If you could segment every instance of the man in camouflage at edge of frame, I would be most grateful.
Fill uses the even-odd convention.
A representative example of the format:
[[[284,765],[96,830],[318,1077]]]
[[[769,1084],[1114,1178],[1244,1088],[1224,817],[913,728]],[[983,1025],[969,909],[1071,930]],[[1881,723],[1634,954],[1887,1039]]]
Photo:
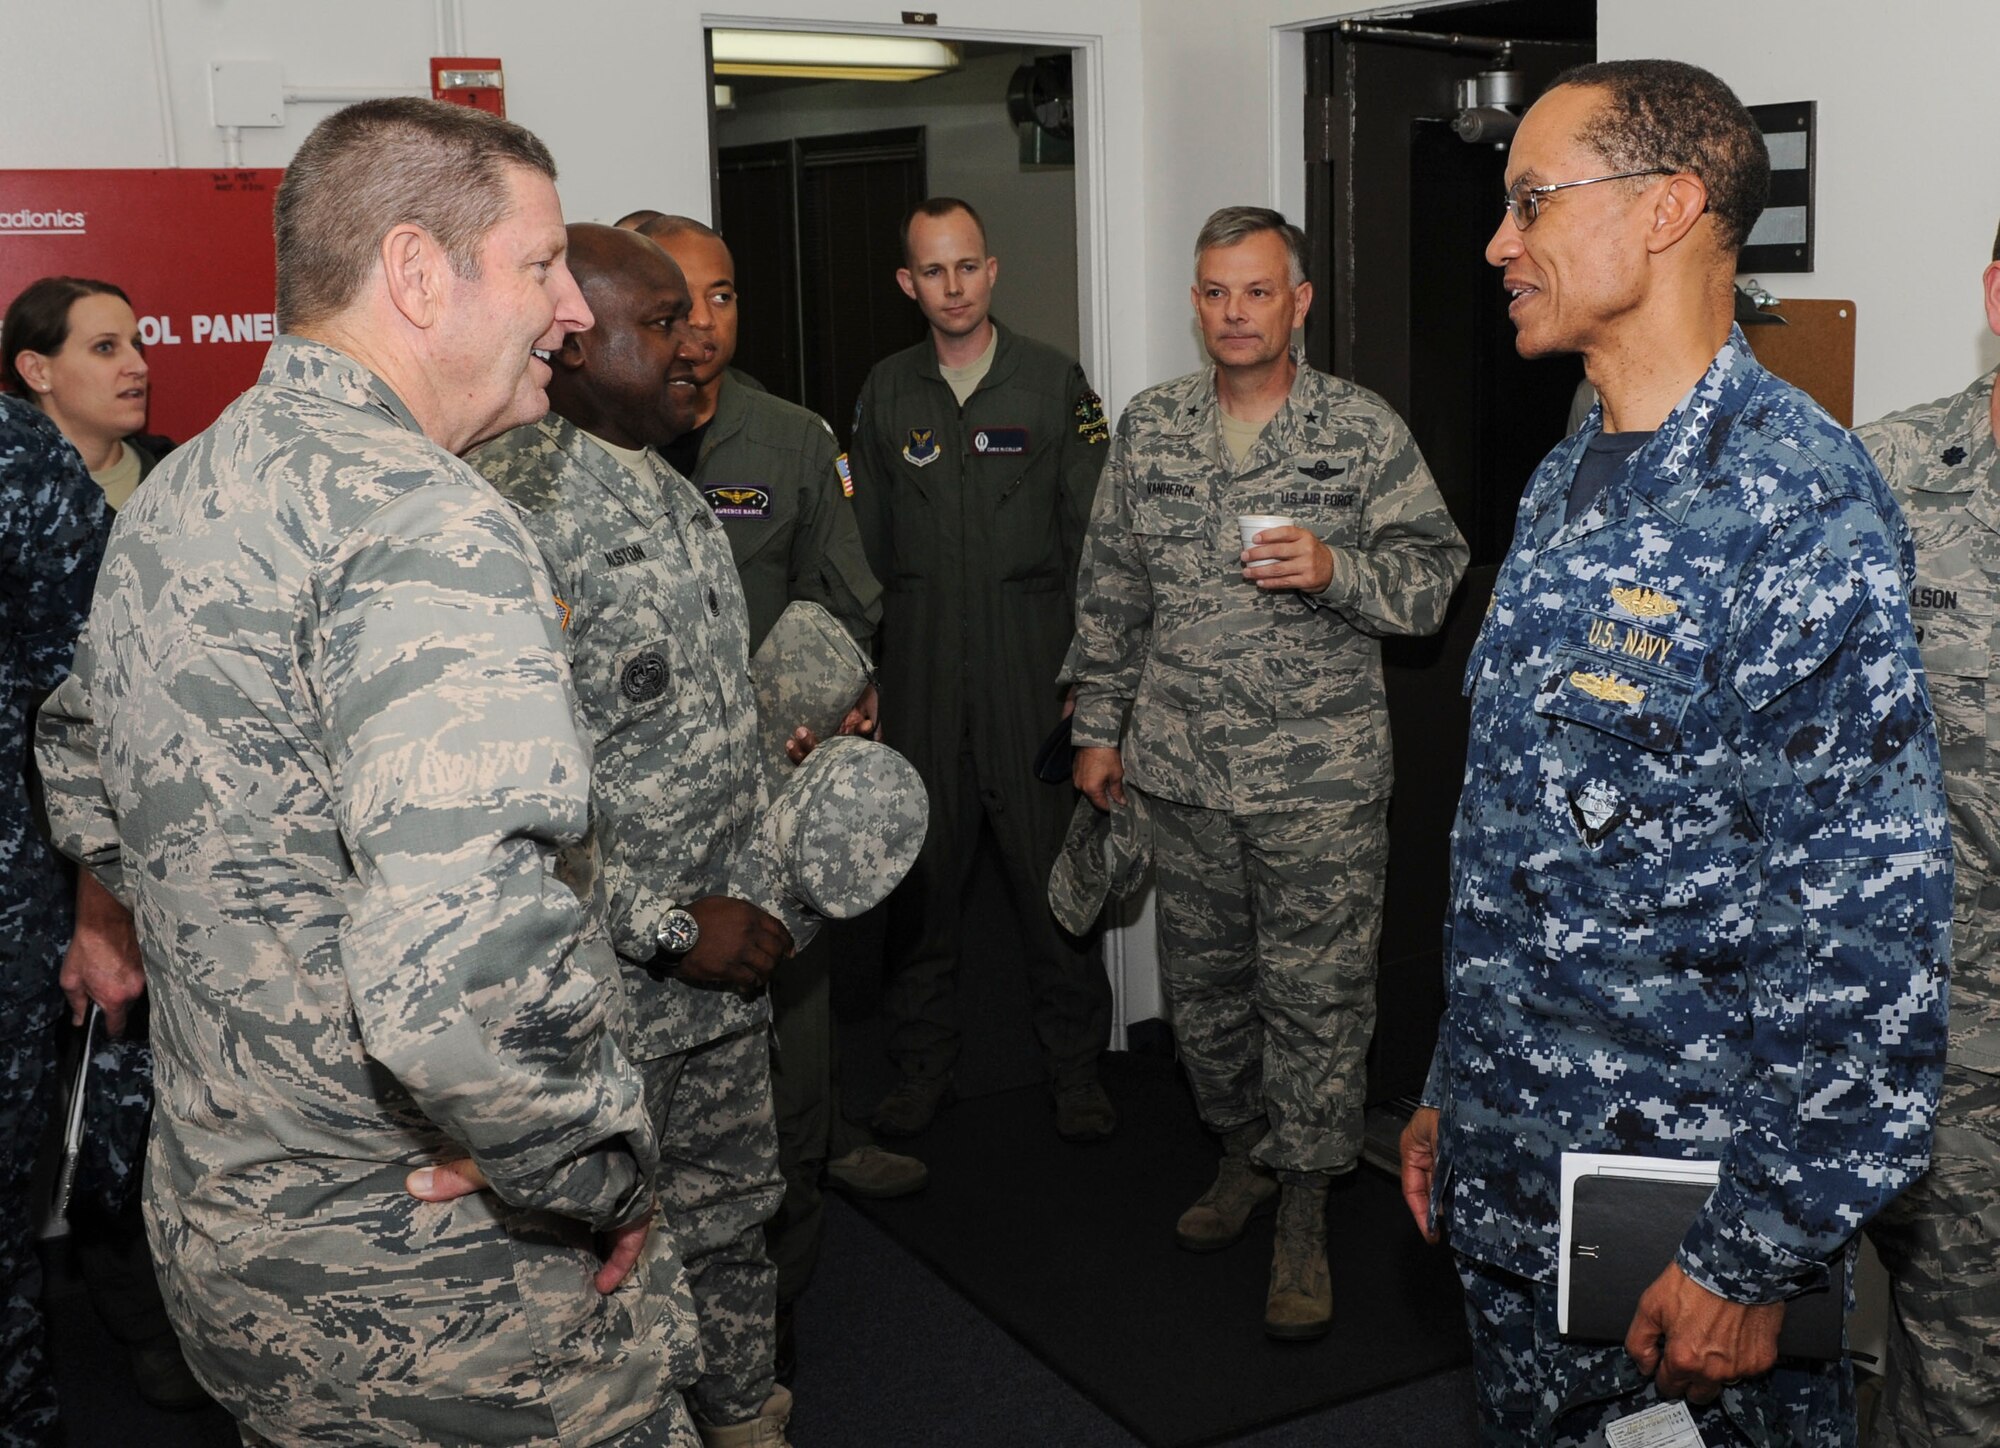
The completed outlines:
[[[1902,508],[1914,538],[1918,566],[1910,606],[1935,712],[1956,849],[1948,1048],[1929,1170],[1875,1219],[1869,1234],[1890,1274],[1892,1307],[1887,1358],[1871,1443],[1906,1448],[1968,1448],[2000,1442],[2000,1123],[2000,751],[2000,702],[1989,679],[2000,643],[2000,457],[1995,444],[1996,372],[1989,372],[1956,395],[1886,417],[1858,430]],[[2000,236],[1983,279],[1987,323],[2000,334]]]
[[[0,394],[0,662],[0,749],[10,764],[5,793],[0,799],[0,1120],[0,1445],[29,1448],[57,1440],[57,1405],[39,1304],[42,1276],[33,1240],[38,1211],[29,1198],[34,1167],[56,1096],[57,1031],[63,1001],[57,970],[70,922],[69,893],[59,859],[50,849],[35,817],[28,733],[34,708],[66,675],[109,524],[104,499],[61,432],[36,408],[17,398]]]
[[[623,1007],[614,957],[556,858],[587,835],[590,748],[578,732],[555,602],[532,541],[506,503],[455,453],[545,411],[546,352],[591,318],[564,263],[565,240],[548,150],[520,126],[464,108],[401,98],[347,107],[313,129],[289,166],[275,205],[280,328],[258,383],[155,472],[119,517],[72,675],[42,712],[40,754],[57,842],[133,907],[151,989],[158,1095],[146,1181],[149,1235],[169,1310],[194,1372],[256,1443],[347,1440],[688,1448],[697,1441],[678,1391],[699,1351],[672,1236],[650,1230],[656,1153],[640,1076],[615,1037]],[[442,1164],[468,1157],[484,1191],[438,1191]]]
[[[1421,1231],[1448,1234],[1465,1293],[1485,1442],[1600,1445],[1611,1422],[1684,1398],[1707,1445],[1850,1445],[1855,1431],[1851,1364],[1777,1358],[1786,1298],[1824,1284],[1862,1226],[1925,1170],[1943,1052],[1952,858],[1939,755],[1905,594],[1915,564],[1907,528],[1867,454],[1820,406],[1758,365],[1732,318],[1735,260],[1768,192],[1768,152],[1753,119],[1719,78],[1682,62],[1628,59],[1565,71],[1527,113],[1508,151],[1506,209],[1489,244],[1523,357],[1578,352],[1601,402],[1581,431],[1557,444],[1530,480],[1468,669],[1470,745],[1452,844],[1444,1016],[1423,1102],[1402,1136],[1404,1195]],[[1566,1151],[1713,1160],[1719,1181],[1615,1345],[1557,1334],[1560,1175]]]
[[[691,425],[696,400],[688,290],[679,267],[652,241],[633,232],[582,223],[569,227],[571,262],[596,322],[568,336],[554,359],[550,416],[495,440],[472,461],[517,508],[540,546],[565,611],[565,636],[584,721],[594,741],[595,882],[621,962],[652,1119],[661,1143],[660,1203],[688,1267],[705,1362],[688,1398],[706,1444],[782,1444],[792,1395],[773,1381],[775,1277],[762,1234],[783,1193],[771,1091],[769,977],[814,924],[779,898],[738,899],[730,878],[766,800],[743,593],[723,528],[701,495],[657,453]]]
[[[1328,1183],[1359,1160],[1393,764],[1378,638],[1436,630],[1469,554],[1403,421],[1376,395],[1309,367],[1289,343],[1310,305],[1302,234],[1273,210],[1234,206],[1212,214],[1196,242],[1193,299],[1212,367],[1143,392],[1123,411],[1105,467],[1079,573],[1076,635],[1064,672],[1076,683],[1075,782],[1098,809],[1127,809],[1126,788],[1144,796],[1159,887],[1161,973],[1177,1042],[1205,1125],[1223,1139],[1217,1180],[1177,1223],[1177,1241],[1192,1251],[1218,1250],[1240,1239],[1249,1216],[1279,1197],[1279,1218],[1264,1328],[1274,1338],[1315,1338],[1331,1327],[1332,1294],[1324,1240]],[[1240,515],[1286,516],[1245,547]]]

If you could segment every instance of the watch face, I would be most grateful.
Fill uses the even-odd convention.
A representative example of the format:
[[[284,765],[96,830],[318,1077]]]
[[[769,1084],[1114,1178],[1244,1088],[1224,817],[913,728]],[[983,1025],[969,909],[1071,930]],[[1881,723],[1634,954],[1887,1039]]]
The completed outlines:
[[[658,936],[661,949],[666,953],[677,955],[684,954],[696,945],[699,934],[699,928],[693,916],[686,910],[677,908],[668,911],[663,920]]]

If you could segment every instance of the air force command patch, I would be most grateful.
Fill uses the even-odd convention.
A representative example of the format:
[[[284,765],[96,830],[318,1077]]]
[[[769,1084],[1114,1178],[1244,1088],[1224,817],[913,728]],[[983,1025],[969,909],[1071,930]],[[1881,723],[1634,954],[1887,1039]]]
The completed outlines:
[[[715,485],[705,487],[701,490],[716,517],[728,519],[767,519],[770,515],[770,496],[766,490],[752,486],[738,485]]]
[[[941,454],[934,428],[911,428],[908,433],[908,439],[901,454],[905,461],[916,467],[925,467],[936,461]]]

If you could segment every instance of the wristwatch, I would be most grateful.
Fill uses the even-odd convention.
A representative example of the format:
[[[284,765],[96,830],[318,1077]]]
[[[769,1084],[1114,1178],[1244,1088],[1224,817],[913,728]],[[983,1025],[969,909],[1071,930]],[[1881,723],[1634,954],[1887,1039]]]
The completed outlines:
[[[685,908],[673,907],[666,911],[656,935],[656,944],[660,954],[675,957],[684,956],[696,946],[700,935],[699,925],[694,916]]]

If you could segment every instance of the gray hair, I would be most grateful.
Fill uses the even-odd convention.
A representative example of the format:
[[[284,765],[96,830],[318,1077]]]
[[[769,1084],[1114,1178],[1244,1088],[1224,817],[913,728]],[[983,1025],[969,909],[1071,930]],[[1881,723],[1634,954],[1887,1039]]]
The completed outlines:
[[[1205,222],[1196,239],[1195,256],[1197,268],[1201,254],[1210,249],[1234,246],[1259,233],[1276,232],[1284,241],[1290,260],[1290,284],[1295,288],[1306,281],[1307,239],[1303,231],[1288,222],[1280,212],[1268,208],[1249,206],[1232,206],[1215,210]]]
[[[479,252],[486,235],[507,215],[509,167],[521,166],[554,180],[557,169],[545,145],[522,126],[482,111],[421,98],[399,97],[367,101],[344,108],[321,121],[306,138],[286,170],[275,202],[277,321],[281,330],[296,332],[338,315],[356,300],[383,238],[398,225],[418,225],[439,242],[456,274],[471,279],[479,274]]]

